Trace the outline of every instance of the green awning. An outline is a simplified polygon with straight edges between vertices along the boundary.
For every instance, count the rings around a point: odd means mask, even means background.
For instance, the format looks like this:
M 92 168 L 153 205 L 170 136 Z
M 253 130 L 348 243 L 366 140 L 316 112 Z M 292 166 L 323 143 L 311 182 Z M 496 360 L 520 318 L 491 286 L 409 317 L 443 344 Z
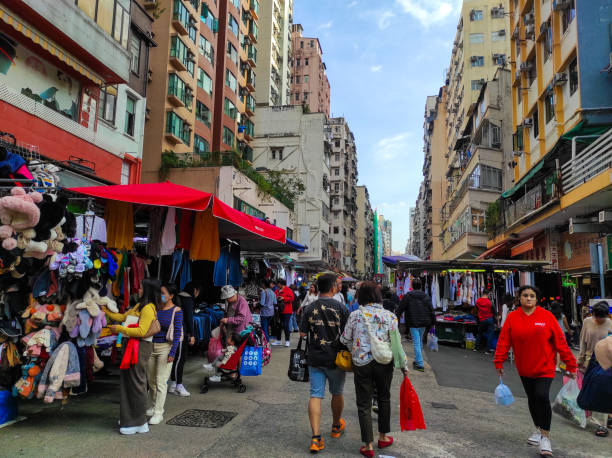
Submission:
M 575 137 L 579 136 L 596 135 L 601 135 L 605 133 L 611 126 L 590 126 L 586 125 L 584 121 L 581 121 L 572 129 L 566 133 L 561 137 L 564 140 L 571 140 Z M 577 142 L 587 143 L 591 143 L 598 138 L 592 137 L 593 138 L 578 139 Z
M 517 191 L 525 185 L 527 181 L 531 179 L 535 174 L 543 168 L 544 164 L 544 160 L 541 160 L 536 166 L 532 167 L 530 171 L 512 188 L 502 193 L 501 198 L 509 198 Z

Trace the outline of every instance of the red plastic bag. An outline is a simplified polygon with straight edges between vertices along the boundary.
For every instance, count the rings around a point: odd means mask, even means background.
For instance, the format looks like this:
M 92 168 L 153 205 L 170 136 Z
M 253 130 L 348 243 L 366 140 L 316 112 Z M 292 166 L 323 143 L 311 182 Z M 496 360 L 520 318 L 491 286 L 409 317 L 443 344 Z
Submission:
M 208 352 L 207 356 L 210 363 L 213 363 L 217 358 L 222 353 L 223 349 L 220 338 L 211 337 L 209 341 Z
M 412 431 L 418 429 L 426 429 L 426 427 L 418 396 L 411 383 L 408 377 L 404 377 L 400 391 L 400 423 L 402 431 Z

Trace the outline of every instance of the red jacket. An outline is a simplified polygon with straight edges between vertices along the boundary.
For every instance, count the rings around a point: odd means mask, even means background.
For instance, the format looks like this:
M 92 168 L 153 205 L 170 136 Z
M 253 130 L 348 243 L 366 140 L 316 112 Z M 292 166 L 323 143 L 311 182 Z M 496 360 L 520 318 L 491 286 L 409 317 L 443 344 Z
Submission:
M 515 362 L 519 375 L 531 378 L 555 378 L 556 354 L 559 353 L 569 372 L 576 372 L 577 368 L 576 359 L 568 346 L 564 335 L 554 315 L 541 307 L 536 307 L 535 311 L 529 316 L 520 308 L 510 313 L 507 318 L 500 334 L 494 359 L 495 368 L 502 368 L 504 362 L 507 358 L 510 347 L 514 349 Z
M 476 302 L 476 306 L 478 309 L 478 317 L 481 322 L 489 318 L 493 317 L 492 309 L 492 305 L 491 301 L 487 298 L 481 297 Z
M 281 314 L 293 314 L 293 303 L 295 299 L 295 296 L 292 290 L 288 286 L 284 286 L 277 294 L 278 298 L 282 299 L 284 306 L 282 310 L 281 309 Z

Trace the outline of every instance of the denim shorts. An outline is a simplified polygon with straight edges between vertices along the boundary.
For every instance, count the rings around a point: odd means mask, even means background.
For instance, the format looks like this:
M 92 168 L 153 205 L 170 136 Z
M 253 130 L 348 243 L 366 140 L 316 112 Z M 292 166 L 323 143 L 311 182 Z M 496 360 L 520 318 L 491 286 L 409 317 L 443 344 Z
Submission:
M 332 368 L 317 367 L 309 366 L 310 392 L 310 397 L 323 399 L 325 395 L 326 380 L 329 380 L 329 390 L 332 395 L 339 395 L 343 394 L 346 373 L 342 370 L 336 367 Z

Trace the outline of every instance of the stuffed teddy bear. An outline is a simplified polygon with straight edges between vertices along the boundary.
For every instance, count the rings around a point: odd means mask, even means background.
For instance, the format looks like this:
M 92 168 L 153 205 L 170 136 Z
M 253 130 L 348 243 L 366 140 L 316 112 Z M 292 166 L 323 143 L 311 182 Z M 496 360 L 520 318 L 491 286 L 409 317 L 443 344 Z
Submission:
M 40 222 L 40 209 L 36 204 L 42 202 L 42 196 L 39 192 L 34 192 L 27 194 L 23 188 L 16 187 L 11 190 L 11 195 L 0 198 L 0 222 L 3 224 L 0 227 L 0 237 L 4 249 L 11 250 L 17 247 L 18 243 L 13 234 L 32 228 Z
M 39 381 L 42 375 L 41 367 L 33 363 L 22 365 L 22 376 L 13 387 L 13 396 L 25 399 L 33 399 Z

